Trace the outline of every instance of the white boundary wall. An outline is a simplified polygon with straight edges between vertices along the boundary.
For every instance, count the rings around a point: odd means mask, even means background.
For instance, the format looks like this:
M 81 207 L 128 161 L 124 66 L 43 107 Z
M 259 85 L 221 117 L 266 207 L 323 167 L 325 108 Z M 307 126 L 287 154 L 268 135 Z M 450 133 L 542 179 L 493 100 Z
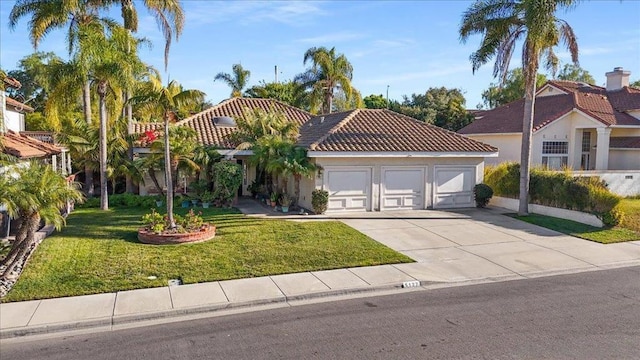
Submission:
M 575 176 L 597 176 L 607 183 L 609 190 L 614 193 L 624 197 L 629 196 L 640 195 L 640 170 L 607 170 L 603 171 L 575 171 L 571 173 Z
M 602 227 L 604 226 L 601 220 L 592 214 L 570 210 L 534 204 L 529 204 L 529 211 L 533 213 L 549 216 L 566 219 L 586 224 L 597 227 Z M 493 196 L 490 201 L 490 205 L 505 208 L 514 211 L 518 211 L 519 203 L 519 199 L 515 199 Z

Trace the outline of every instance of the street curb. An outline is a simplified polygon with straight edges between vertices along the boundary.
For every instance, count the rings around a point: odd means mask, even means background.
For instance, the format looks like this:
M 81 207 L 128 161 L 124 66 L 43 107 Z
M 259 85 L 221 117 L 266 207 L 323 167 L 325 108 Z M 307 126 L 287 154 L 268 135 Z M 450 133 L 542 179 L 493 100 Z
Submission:
M 213 313 L 226 310 L 249 308 L 275 304 L 284 304 L 292 302 L 359 294 L 374 293 L 393 290 L 406 291 L 413 288 L 404 289 L 399 285 L 389 284 L 379 286 L 363 288 L 331 290 L 297 295 L 283 296 L 275 298 L 254 300 L 236 303 L 223 303 L 206 305 L 202 306 L 126 315 L 115 315 L 104 318 L 44 325 L 39 325 L 5 329 L 0 330 L 0 339 L 5 339 L 68 331 L 102 327 L 111 327 L 136 322 L 172 318 L 190 315 Z M 421 282 L 421 286 L 412 290 L 420 289 L 425 290 L 423 286 L 435 284 L 434 282 Z

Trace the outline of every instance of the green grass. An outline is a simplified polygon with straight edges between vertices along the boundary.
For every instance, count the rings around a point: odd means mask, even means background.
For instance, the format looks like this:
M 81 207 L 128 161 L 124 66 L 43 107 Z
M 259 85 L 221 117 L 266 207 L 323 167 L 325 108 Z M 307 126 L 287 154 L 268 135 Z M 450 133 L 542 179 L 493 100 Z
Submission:
M 402 255 L 337 221 L 309 222 L 304 223 L 279 220 L 266 220 L 246 217 L 235 210 L 202 209 L 203 218 L 217 226 L 217 235 L 213 240 L 195 244 L 155 246 L 138 243 L 136 231 L 146 209 L 119 208 L 105 212 L 94 209 L 78 209 L 70 216 L 66 228 L 43 241 L 34 254 L 18 282 L 3 301 L 17 301 L 109 292 L 150 287 L 166 286 L 168 279 L 181 278 L 184 284 L 329 269 L 396 263 L 413 262 L 410 258 Z M 185 214 L 184 209 L 177 209 L 176 213 Z M 148 276 L 156 276 L 157 280 L 149 280 Z
M 640 233 L 640 198 L 627 198 L 621 200 L 620 204 L 618 205 L 625 214 L 624 223 L 621 225 L 624 227 L 635 231 Z
M 569 220 L 552 217 L 536 214 L 531 214 L 527 216 L 515 216 L 516 218 L 526 222 L 540 226 L 573 236 L 605 244 L 636 240 L 640 240 L 640 233 L 626 228 L 617 227 L 615 228 L 599 228 Z

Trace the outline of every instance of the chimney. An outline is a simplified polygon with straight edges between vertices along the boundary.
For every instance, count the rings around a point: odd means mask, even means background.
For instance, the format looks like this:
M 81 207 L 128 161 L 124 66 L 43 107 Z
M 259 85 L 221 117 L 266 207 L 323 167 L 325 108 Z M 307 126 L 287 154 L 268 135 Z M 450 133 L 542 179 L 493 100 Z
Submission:
M 607 72 L 606 75 L 607 79 L 606 88 L 607 91 L 614 91 L 619 90 L 626 86 L 629 86 L 630 71 L 626 71 L 621 67 L 615 67 L 612 72 Z

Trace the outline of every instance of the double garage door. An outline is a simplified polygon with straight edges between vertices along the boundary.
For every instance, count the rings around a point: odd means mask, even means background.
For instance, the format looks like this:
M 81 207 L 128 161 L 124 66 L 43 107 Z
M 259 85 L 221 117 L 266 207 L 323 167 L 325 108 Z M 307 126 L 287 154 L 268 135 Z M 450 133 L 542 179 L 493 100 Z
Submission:
M 374 209 L 389 210 L 424 209 L 428 192 L 426 167 L 418 167 L 384 166 L 379 169 L 380 186 L 375 188 L 379 196 L 373 197 L 374 185 L 373 167 L 338 167 L 326 169 L 325 188 L 329 193 L 328 211 L 370 211 Z M 440 167 L 436 166 L 433 187 L 434 191 L 433 204 L 435 208 L 470 207 L 473 199 L 472 190 L 475 181 L 475 167 Z M 375 199 L 380 202 L 376 206 L 371 202 Z

